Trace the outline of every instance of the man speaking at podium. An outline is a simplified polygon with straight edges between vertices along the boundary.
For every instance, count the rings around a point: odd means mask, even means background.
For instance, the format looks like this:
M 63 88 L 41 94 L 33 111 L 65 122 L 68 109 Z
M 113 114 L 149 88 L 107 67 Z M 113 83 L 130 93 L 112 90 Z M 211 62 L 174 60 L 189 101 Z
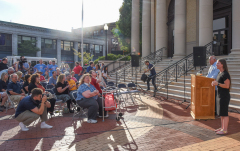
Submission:
M 209 58 L 209 62 L 211 66 L 210 67 L 208 73 L 209 74 L 205 77 L 212 78 L 214 78 L 216 81 L 217 76 L 219 72 L 219 68 L 218 70 L 216 64 L 217 64 L 217 60 L 215 56 L 210 56 Z M 217 86 L 215 86 L 215 116 L 216 114 L 216 102 L 217 90 Z

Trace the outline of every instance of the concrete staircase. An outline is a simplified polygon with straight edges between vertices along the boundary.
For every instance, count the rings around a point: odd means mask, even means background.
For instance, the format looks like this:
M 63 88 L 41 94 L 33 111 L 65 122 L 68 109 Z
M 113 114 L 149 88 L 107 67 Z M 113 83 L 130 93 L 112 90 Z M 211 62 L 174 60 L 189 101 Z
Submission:
M 231 96 L 230 107 L 236 109 L 240 109 L 240 67 L 240 54 L 238 55 L 231 55 L 231 54 L 227 56 L 217 56 L 217 58 L 226 58 L 229 71 L 232 80 L 231 93 L 230 91 Z M 168 94 L 169 98 L 171 98 L 179 100 L 184 100 L 184 77 L 182 76 L 175 81 L 169 84 L 168 87 Z M 191 78 L 190 74 L 196 74 L 200 69 L 198 66 L 195 71 L 195 69 L 188 72 L 187 76 L 185 76 L 185 99 L 188 101 L 192 100 L 191 99 Z M 118 77 L 116 82 L 116 75 L 114 74 L 110 75 L 113 77 L 108 81 L 112 81 L 115 83 L 124 83 L 126 84 L 132 82 L 132 81 L 136 82 L 135 75 L 135 68 L 133 71 L 133 77 L 132 74 L 132 70 L 127 70 L 129 71 L 125 73 L 126 77 L 125 78 L 125 83 L 122 75 L 121 78 Z M 155 69 L 157 73 L 161 71 L 174 63 L 179 60 L 173 59 L 162 59 L 164 60 L 156 64 Z M 146 90 L 148 85 L 140 80 L 143 70 L 140 74 L 139 69 L 137 69 L 137 82 L 140 87 Z M 166 96 L 167 94 L 167 90 L 166 88 L 162 88 L 156 95 Z M 208 64 L 206 68 L 203 71 L 203 76 L 206 76 L 208 72 L 210 65 Z M 154 88 L 151 83 L 150 85 L 151 93 L 153 93 Z

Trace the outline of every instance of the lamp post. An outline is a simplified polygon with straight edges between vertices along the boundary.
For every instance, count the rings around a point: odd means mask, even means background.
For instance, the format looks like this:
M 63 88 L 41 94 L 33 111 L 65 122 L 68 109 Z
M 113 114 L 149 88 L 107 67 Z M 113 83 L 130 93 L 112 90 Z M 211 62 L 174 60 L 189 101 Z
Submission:
M 104 27 L 104 28 L 106 35 L 106 39 L 105 52 L 105 60 L 107 60 L 107 35 L 108 27 L 106 23 Z

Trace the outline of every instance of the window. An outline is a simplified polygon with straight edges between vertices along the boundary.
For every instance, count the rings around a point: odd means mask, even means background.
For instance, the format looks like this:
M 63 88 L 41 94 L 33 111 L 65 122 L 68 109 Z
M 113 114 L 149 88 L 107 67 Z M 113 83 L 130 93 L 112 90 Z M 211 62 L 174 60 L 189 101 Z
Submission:
M 101 30 L 101 34 L 103 34 L 103 30 Z
M 0 34 L 0 45 L 5 45 L 5 34 Z
M 96 32 L 97 34 L 98 36 L 98 31 Z
M 71 49 L 74 48 L 74 44 L 75 43 L 71 42 Z
M 66 51 L 70 51 L 71 49 L 70 42 L 68 41 L 64 41 L 64 50 Z
M 81 50 L 81 43 L 78 43 L 78 50 Z
M 101 44 L 100 46 L 99 50 L 100 48 L 100 54 L 103 50 L 103 46 Z
M 21 43 L 21 36 L 18 36 L 18 43 Z
M 57 41 L 55 40 L 53 40 L 53 49 L 57 49 Z
M 97 35 L 96 31 L 94 31 L 94 36 Z
M 100 53 L 99 45 L 95 45 L 95 53 Z
M 61 50 L 64 50 L 64 45 L 62 40 L 61 43 Z
M 27 40 L 31 40 L 31 37 L 22 36 L 22 40 L 24 41 Z
M 50 39 L 45 39 L 45 48 L 52 48 L 53 46 L 53 41 Z
M 113 51 L 115 51 L 115 48 L 110 49 Z
M 41 48 L 44 48 L 45 46 L 44 39 L 41 39 Z
M 223 18 L 218 19 L 214 20 L 213 21 L 213 30 L 223 29 L 226 28 L 226 18 L 225 17 Z

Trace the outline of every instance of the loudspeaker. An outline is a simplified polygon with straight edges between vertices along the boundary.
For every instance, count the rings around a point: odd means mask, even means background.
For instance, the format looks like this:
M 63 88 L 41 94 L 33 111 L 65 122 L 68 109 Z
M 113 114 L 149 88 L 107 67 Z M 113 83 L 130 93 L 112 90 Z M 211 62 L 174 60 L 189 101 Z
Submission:
M 204 66 L 208 65 L 206 63 L 206 47 L 204 46 L 200 46 L 198 47 L 193 47 L 193 52 L 194 66 Z
M 131 55 L 131 61 L 132 67 L 139 67 L 139 56 L 137 55 Z

